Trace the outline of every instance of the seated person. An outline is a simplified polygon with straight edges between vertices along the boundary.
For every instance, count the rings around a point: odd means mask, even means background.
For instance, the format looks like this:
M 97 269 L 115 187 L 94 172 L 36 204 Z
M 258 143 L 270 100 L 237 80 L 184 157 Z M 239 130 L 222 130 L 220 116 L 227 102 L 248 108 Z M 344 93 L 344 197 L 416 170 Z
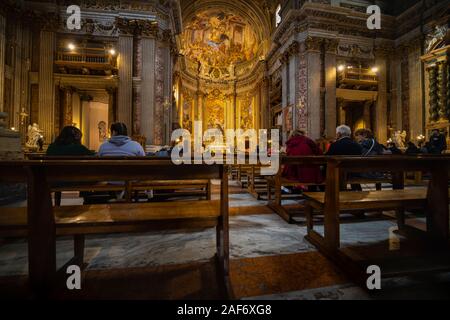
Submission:
M 62 129 L 60 133 L 53 143 L 50 144 L 46 152 L 46 155 L 51 156 L 75 156 L 94 155 L 95 153 L 87 148 L 81 144 L 82 133 L 79 129 L 73 126 L 67 126 Z
M 145 152 L 141 145 L 137 142 L 133 141 L 129 136 L 128 138 L 127 128 L 125 124 L 119 122 L 111 124 L 111 138 L 103 143 L 100 147 L 98 153 L 99 156 L 145 156 Z
M 443 151 L 447 150 L 447 146 L 446 139 L 444 134 L 440 133 L 440 131 L 436 129 L 434 129 L 430 137 L 428 145 L 428 152 L 431 154 L 442 154 Z
M 352 140 L 351 135 L 351 128 L 345 125 L 342 125 L 336 128 L 336 141 L 331 144 L 326 154 L 331 156 L 346 155 L 350 155 L 361 156 L 363 151 L 361 146 L 359 144 Z
M 370 129 L 364 128 L 365 129 L 360 129 L 356 130 L 355 135 L 355 140 L 359 143 L 362 148 L 362 155 L 364 156 L 377 155 L 381 155 L 385 154 L 383 146 L 378 143 L 375 139 L 374 135 Z
M 351 128 L 345 125 L 342 125 L 336 128 L 336 141 L 330 145 L 330 147 L 326 154 L 332 156 L 347 155 L 352 156 L 361 156 L 363 151 L 362 146 L 352 140 L 351 135 Z M 359 184 L 352 184 L 352 191 L 361 191 L 362 189 Z M 355 174 L 349 174 L 349 177 L 355 177 Z
M 405 150 L 405 154 L 408 155 L 416 155 L 422 153 L 420 149 L 411 141 L 410 140 L 407 144 L 407 149 Z
M 60 133 L 53 143 L 50 144 L 46 152 L 46 156 L 92 156 L 96 153 L 87 148 L 81 143 L 82 133 L 79 129 L 73 126 L 67 126 L 62 129 Z M 67 187 L 86 184 L 90 184 L 85 182 L 64 182 L 63 181 L 52 184 L 52 187 Z M 61 192 L 55 192 L 55 198 L 59 202 L 61 202 Z M 86 203 L 86 193 L 80 192 L 80 196 L 84 197 Z
M 291 135 L 286 144 L 286 154 L 289 156 L 304 156 L 323 155 L 322 151 L 313 140 L 305 136 L 304 132 L 296 129 Z M 303 182 L 306 183 L 315 183 L 319 184 L 323 182 L 323 178 L 319 166 L 286 165 L 283 169 L 282 176 L 290 180 Z
M 374 136 L 371 130 L 366 128 L 356 130 L 355 135 L 355 139 L 360 145 L 362 149 L 362 156 L 373 156 L 387 154 L 392 154 L 385 151 L 384 147 L 376 141 Z M 367 172 L 358 174 L 359 177 L 370 179 L 378 179 L 382 178 L 385 174 L 378 172 Z

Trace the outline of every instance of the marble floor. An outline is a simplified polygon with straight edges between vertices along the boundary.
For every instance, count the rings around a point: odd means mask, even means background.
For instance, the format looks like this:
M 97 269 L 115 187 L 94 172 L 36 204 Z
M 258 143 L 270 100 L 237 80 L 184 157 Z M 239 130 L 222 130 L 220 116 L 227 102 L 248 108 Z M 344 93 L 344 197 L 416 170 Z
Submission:
M 383 280 L 382 287 L 389 289 L 374 293 L 362 289 L 347 279 L 344 273 L 322 255 L 305 239 L 306 227 L 302 224 L 289 224 L 268 209 L 264 200 L 257 200 L 232 182 L 230 201 L 231 281 L 237 298 L 246 299 L 374 299 L 395 298 L 404 299 L 420 297 L 450 298 L 450 274 L 442 273 L 431 278 L 398 278 Z M 208 262 L 215 253 L 215 229 L 206 230 L 168 232 L 152 232 L 137 234 L 124 234 L 93 236 L 87 237 L 86 243 L 85 260 L 87 264 L 86 274 L 97 275 L 90 278 L 101 277 L 107 273 L 110 278 L 114 271 L 123 270 L 119 274 L 120 279 L 126 279 L 125 270 L 141 273 L 145 270 L 173 270 L 180 266 L 201 265 Z M 383 220 L 358 221 L 343 224 L 341 228 L 342 246 L 365 245 L 382 241 L 388 241 L 391 250 L 396 250 L 402 240 L 392 232 L 396 229 L 395 220 L 387 218 Z M 22 239 L 0 241 L 0 279 L 9 279 L 9 288 L 15 287 L 15 278 L 18 285 L 27 276 L 27 242 Z M 214 298 L 213 293 L 199 293 L 192 295 L 181 293 L 177 295 L 173 291 L 182 290 L 180 285 L 174 286 L 172 282 L 173 289 L 169 295 L 146 295 L 146 286 L 136 295 L 119 295 L 119 298 Z M 62 266 L 72 257 L 73 245 L 71 238 L 60 238 L 57 242 L 57 265 Z M 62 205 L 78 204 L 81 200 L 74 194 L 69 193 L 64 195 Z M 0 297 L 9 297 L 8 289 L 0 287 Z M 112 298 L 104 293 L 98 295 L 94 294 L 86 298 Z M 201 282 L 208 278 L 201 275 L 202 271 L 197 275 Z M 196 272 L 203 270 L 207 273 L 209 268 L 198 267 Z M 423 223 L 420 218 L 412 217 L 416 223 Z M 295 204 L 295 200 L 289 200 L 289 204 Z M 320 233 L 322 227 L 318 225 L 317 229 Z M 191 283 L 190 287 L 200 285 Z

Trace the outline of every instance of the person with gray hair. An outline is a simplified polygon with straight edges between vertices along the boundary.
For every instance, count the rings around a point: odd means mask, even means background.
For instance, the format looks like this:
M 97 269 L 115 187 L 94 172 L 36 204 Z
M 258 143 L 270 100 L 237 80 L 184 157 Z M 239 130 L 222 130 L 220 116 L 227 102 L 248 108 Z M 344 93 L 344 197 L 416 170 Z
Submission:
M 362 148 L 359 144 L 352 140 L 351 135 L 351 129 L 346 125 L 341 125 L 336 128 L 336 141 L 330 145 L 326 155 L 362 155 Z
M 336 128 L 336 136 L 339 137 L 351 137 L 351 128 L 349 126 L 345 125 L 341 125 Z

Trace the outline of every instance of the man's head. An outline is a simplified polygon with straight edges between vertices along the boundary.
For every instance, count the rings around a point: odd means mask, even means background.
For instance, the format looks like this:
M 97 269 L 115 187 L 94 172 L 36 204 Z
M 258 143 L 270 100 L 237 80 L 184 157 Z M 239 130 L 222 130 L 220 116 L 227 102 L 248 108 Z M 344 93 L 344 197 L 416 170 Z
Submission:
M 346 137 L 351 137 L 351 128 L 346 125 L 341 125 L 336 128 L 336 138 L 339 139 Z
M 110 129 L 111 131 L 111 135 L 114 136 L 128 136 L 126 124 L 119 122 L 112 124 Z

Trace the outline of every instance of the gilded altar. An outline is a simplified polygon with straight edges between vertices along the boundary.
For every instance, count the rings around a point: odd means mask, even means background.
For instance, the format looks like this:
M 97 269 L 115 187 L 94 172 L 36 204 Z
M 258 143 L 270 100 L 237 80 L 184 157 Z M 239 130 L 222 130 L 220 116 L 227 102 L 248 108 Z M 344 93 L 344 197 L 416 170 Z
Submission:
M 192 132 L 194 121 L 202 121 L 202 130 L 213 129 L 259 129 L 261 125 L 259 116 L 262 102 L 265 94 L 263 82 L 264 73 L 263 54 L 267 49 L 267 45 L 258 31 L 258 27 L 248 20 L 243 13 L 231 10 L 207 8 L 185 18 L 186 23 L 184 32 L 179 36 L 181 44 L 178 87 L 175 91 L 180 92 L 177 102 L 178 122 L 180 126 Z

